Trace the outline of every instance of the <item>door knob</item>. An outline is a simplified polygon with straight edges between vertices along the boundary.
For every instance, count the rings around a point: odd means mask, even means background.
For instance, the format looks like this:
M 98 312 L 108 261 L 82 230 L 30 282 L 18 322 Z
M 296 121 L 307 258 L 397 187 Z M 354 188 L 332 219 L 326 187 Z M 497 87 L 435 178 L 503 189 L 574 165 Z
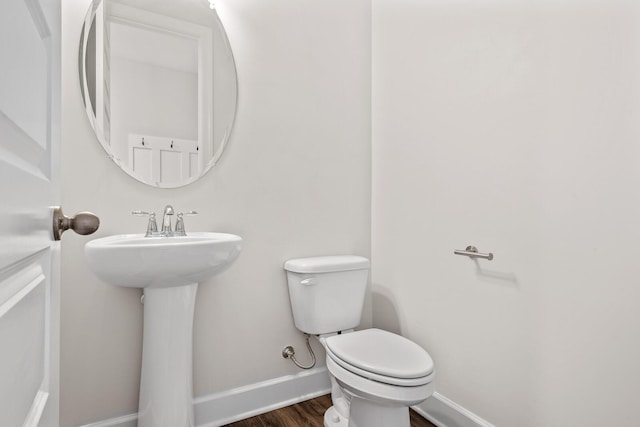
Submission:
M 77 233 L 83 235 L 88 235 L 94 233 L 99 227 L 100 220 L 96 215 L 90 212 L 80 212 L 72 217 L 68 217 L 63 214 L 61 206 L 55 206 L 53 214 L 53 232 L 54 240 L 59 240 L 64 231 L 71 229 Z

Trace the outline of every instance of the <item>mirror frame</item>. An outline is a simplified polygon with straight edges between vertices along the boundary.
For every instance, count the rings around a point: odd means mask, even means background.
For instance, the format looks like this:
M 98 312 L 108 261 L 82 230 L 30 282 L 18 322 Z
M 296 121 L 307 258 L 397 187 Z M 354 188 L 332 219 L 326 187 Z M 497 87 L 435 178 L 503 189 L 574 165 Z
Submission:
M 198 44 L 198 144 L 208 141 L 213 148 L 208 156 L 209 160 L 203 162 L 202 170 L 199 175 L 181 182 L 171 183 L 148 182 L 139 177 L 129 167 L 124 167 L 121 160 L 115 156 L 110 145 L 106 140 L 103 131 L 98 129 L 90 98 L 87 71 L 87 49 L 89 38 L 89 31 L 99 13 L 100 5 L 108 0 L 93 0 L 88 9 L 80 35 L 78 58 L 79 81 L 83 104 L 87 117 L 97 139 L 109 158 L 125 173 L 138 181 L 156 188 L 177 188 L 188 185 L 200 179 L 212 169 L 219 161 L 227 146 L 236 120 L 238 105 L 238 78 L 235 60 L 226 31 L 216 10 L 211 11 L 215 14 L 215 24 L 222 35 L 225 48 L 225 54 L 228 58 L 231 66 L 229 72 L 233 77 L 234 86 L 229 111 L 230 118 L 220 141 L 213 141 L 214 111 L 213 69 L 214 65 L 211 59 L 207 65 L 203 57 L 203 51 L 208 45 L 204 43 L 200 33 L 185 30 L 184 26 L 177 24 L 178 20 L 171 17 L 144 10 L 141 14 L 139 9 L 118 3 L 113 3 L 117 12 L 112 15 L 115 22 L 128 23 L 132 25 L 156 29 L 165 32 L 170 32 L 196 40 Z M 153 15 L 161 20 L 161 24 L 149 22 L 147 17 Z M 210 81 L 206 82 L 204 71 L 208 65 L 210 72 Z M 134 17 L 124 15 L 124 11 L 133 11 Z

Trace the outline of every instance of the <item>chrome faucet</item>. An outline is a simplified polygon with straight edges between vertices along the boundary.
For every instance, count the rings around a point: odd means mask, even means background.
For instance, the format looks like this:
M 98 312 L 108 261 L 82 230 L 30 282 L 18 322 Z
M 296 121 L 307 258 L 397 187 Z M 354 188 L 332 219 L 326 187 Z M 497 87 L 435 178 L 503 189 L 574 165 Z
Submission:
M 157 231 L 156 215 L 154 212 L 144 211 L 133 211 L 132 214 L 137 216 L 141 216 L 148 215 L 149 219 L 146 232 L 145 237 L 150 237 L 158 234 Z
M 162 223 L 161 233 L 164 235 L 169 236 L 172 234 L 171 221 L 171 216 L 174 215 L 174 210 L 172 206 L 171 205 L 167 205 L 164 209 Z
M 192 211 L 188 212 L 178 212 L 177 217 L 177 219 L 175 225 L 174 235 L 181 236 L 186 236 L 186 233 L 184 224 L 184 220 L 183 216 L 188 215 L 195 215 L 198 213 L 195 211 Z
M 156 221 L 156 215 L 154 212 L 142 211 L 133 211 L 132 214 L 138 216 L 147 215 L 149 216 L 149 220 L 145 237 L 161 237 L 182 236 L 186 236 L 184 221 L 184 216 L 192 215 L 196 215 L 197 211 L 182 212 L 178 212 L 174 230 L 172 230 L 171 217 L 176 214 L 171 204 L 164 207 L 161 230 L 159 232 Z

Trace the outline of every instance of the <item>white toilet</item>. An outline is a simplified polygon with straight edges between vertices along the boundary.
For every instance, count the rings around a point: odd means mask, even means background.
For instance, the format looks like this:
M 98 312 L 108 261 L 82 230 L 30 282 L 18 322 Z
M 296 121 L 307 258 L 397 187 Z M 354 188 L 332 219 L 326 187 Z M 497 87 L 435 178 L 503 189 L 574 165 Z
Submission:
M 331 377 L 333 406 L 324 415 L 324 427 L 410 427 L 408 406 L 422 402 L 433 393 L 434 368 L 432 359 L 426 351 L 414 342 L 395 334 L 377 329 L 352 331 L 360 323 L 368 275 L 369 259 L 357 256 L 327 256 L 289 260 L 285 264 L 295 326 L 301 331 L 318 337 L 327 352 L 326 363 Z

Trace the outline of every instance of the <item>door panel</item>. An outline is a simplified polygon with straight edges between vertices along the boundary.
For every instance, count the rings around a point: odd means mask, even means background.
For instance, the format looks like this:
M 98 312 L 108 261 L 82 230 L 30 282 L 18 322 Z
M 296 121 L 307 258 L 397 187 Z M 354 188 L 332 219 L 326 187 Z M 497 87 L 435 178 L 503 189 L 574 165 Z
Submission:
M 0 326 L 0 341 L 6 351 L 0 352 L 0 376 L 3 380 L 3 385 L 0 391 L 0 410 L 3 425 L 12 426 L 24 425 L 26 419 L 39 417 L 48 396 L 47 372 L 45 372 L 45 356 L 47 352 L 45 334 L 46 321 L 45 317 L 47 301 L 47 279 L 40 263 L 46 258 L 46 254 L 41 254 L 35 259 L 14 268 L 14 272 L 0 281 Z
M 0 16 L 0 37 L 7 42 L 0 43 L 0 53 L 3 63 L 11 65 L 0 67 L 0 110 L 35 141 L 46 148 L 48 136 L 47 125 L 48 97 L 50 66 L 49 58 L 51 54 L 50 33 L 42 8 L 37 1 L 3 0 L 3 12 Z

